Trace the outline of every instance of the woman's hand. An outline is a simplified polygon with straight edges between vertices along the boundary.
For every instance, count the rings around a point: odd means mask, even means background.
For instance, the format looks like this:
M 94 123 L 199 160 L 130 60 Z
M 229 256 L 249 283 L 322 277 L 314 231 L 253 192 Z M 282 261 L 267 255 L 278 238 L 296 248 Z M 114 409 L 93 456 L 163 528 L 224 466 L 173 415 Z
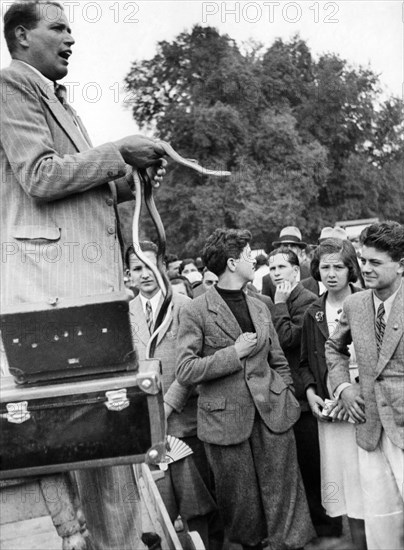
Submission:
M 326 422 L 328 420 L 322 414 L 322 410 L 325 404 L 322 398 L 316 394 L 314 388 L 308 387 L 306 393 L 307 399 L 311 410 L 313 414 L 318 420 L 322 422 Z

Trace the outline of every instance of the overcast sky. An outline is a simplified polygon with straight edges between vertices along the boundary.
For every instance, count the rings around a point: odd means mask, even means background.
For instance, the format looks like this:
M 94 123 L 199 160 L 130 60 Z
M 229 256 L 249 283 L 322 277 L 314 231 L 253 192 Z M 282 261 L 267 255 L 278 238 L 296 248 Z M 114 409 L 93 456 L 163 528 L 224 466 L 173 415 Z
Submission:
M 71 93 L 72 103 L 86 124 L 95 145 L 119 138 L 138 131 L 129 111 L 124 108 L 125 94 L 122 90 L 122 83 L 132 61 L 154 57 L 157 42 L 161 40 L 171 41 L 180 33 L 196 24 L 214 26 L 240 43 L 252 38 L 269 46 L 278 37 L 287 40 L 297 33 L 306 41 L 314 55 L 330 52 L 338 54 L 355 66 L 369 67 L 378 74 L 387 94 L 402 96 L 403 82 L 403 34 L 404 4 L 400 1 L 356 0 L 317 2 L 310 0 L 297 2 L 279 1 L 206 2 L 181 0 L 113 1 L 106 0 L 98 1 L 77 0 L 59 2 L 65 7 L 76 42 L 70 62 L 69 74 L 65 79 Z M 1 67 L 8 66 L 10 59 L 6 50 L 1 24 Z M 10 2 L 1 1 L 3 15 Z

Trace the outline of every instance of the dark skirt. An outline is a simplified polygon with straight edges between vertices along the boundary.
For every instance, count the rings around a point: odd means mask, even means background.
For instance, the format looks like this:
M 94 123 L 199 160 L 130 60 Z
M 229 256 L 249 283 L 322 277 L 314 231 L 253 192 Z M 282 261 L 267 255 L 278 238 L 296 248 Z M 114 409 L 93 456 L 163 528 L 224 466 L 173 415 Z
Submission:
M 205 444 L 208 459 L 214 474 L 217 503 L 223 519 L 226 533 L 230 541 L 253 547 L 267 537 L 270 550 L 282 550 L 302 547 L 313 538 L 315 534 L 311 521 L 304 489 L 297 461 L 296 448 L 293 429 L 281 434 L 275 434 L 268 429 L 257 414 L 250 438 L 240 444 L 227 446 Z

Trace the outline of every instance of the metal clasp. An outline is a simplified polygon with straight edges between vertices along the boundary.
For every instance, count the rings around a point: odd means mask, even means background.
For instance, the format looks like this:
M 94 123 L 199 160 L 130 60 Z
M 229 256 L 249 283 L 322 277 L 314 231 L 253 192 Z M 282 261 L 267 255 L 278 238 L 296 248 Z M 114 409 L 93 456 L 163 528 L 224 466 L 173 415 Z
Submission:
M 20 424 L 30 419 L 32 414 L 27 410 L 29 402 L 25 401 L 17 403 L 9 403 L 6 405 L 7 413 L 6 417 L 9 422 L 12 423 Z
M 119 390 L 115 390 L 107 391 L 105 394 L 107 401 L 105 404 L 108 410 L 115 411 L 121 411 L 129 406 L 129 400 L 127 397 L 127 389 L 121 389 Z
M 152 372 L 146 373 L 139 373 L 137 376 L 137 382 L 140 389 L 144 392 L 151 395 L 157 395 L 160 391 L 160 380 L 158 375 Z

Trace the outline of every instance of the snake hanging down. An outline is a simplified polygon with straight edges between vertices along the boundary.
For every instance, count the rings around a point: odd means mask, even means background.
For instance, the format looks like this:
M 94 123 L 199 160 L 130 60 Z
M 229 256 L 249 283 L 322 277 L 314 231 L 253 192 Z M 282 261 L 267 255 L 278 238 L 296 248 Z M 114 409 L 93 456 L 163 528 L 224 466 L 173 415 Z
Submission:
M 146 358 L 152 358 L 154 355 L 158 335 L 170 321 L 170 315 L 172 307 L 172 290 L 167 276 L 164 269 L 164 259 L 166 251 L 166 237 L 164 227 L 153 198 L 153 187 L 160 186 L 151 180 L 146 170 L 138 170 L 134 169 L 132 173 L 132 180 L 130 183 L 131 190 L 136 200 L 133 220 L 132 235 L 133 245 L 136 256 L 152 271 L 162 292 L 164 299 L 156 320 L 154 331 L 150 337 L 146 351 Z M 139 233 L 139 223 L 142 204 L 142 184 L 143 182 L 145 203 L 156 229 L 158 238 L 157 268 L 143 253 L 140 248 Z M 158 141 L 158 145 L 162 148 L 167 156 L 179 164 L 194 170 L 203 175 L 218 177 L 227 177 L 232 174 L 227 171 L 219 171 L 207 169 L 201 166 L 194 160 L 185 158 L 178 154 L 168 142 L 162 141 Z

